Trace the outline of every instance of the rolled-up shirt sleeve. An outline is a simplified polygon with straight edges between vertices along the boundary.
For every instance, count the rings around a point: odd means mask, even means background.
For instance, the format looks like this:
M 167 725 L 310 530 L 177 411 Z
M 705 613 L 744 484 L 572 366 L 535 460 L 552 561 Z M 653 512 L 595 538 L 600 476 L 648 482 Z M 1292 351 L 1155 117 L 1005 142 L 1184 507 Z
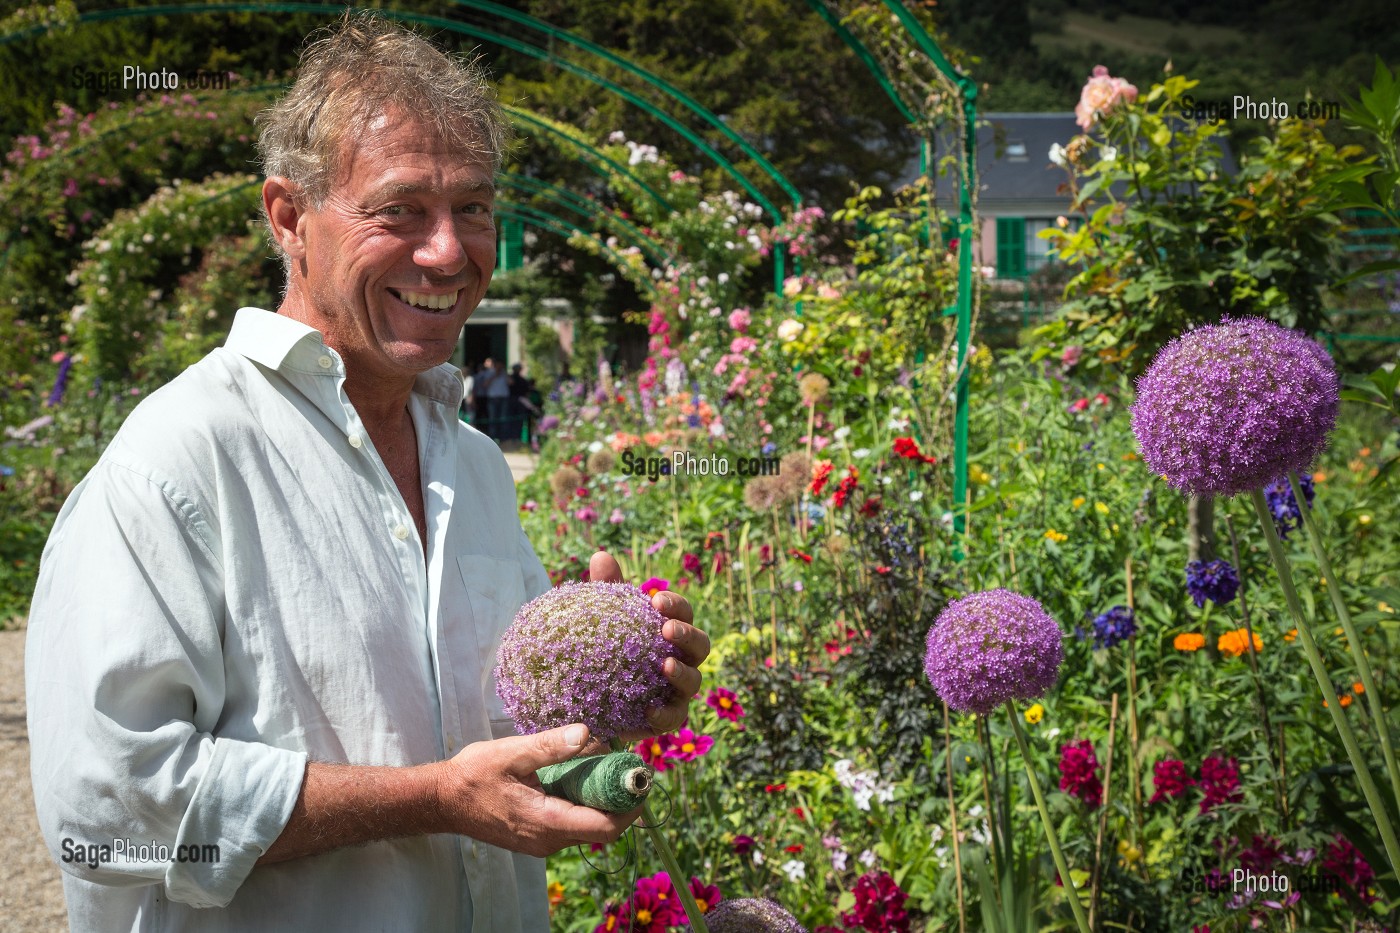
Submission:
M 116 456 L 106 456 L 65 505 L 43 557 L 27 635 L 26 676 L 32 777 L 39 820 L 46 843 L 63 870 L 92 883 L 121 886 L 163 883 L 169 899 L 198 907 L 225 906 L 284 827 L 298 798 L 307 762 L 304 752 L 216 735 L 227 696 L 223 650 L 223 566 L 211 517 L 167 479 L 123 464 Z M 176 858 L 194 845 L 204 858 Z M 150 857 L 140 861 L 120 856 L 142 850 Z

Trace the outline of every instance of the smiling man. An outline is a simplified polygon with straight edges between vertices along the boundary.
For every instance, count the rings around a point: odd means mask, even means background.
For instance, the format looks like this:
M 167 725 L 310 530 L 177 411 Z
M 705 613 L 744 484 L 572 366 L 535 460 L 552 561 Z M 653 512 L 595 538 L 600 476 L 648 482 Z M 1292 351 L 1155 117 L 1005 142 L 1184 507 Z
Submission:
M 366 930 L 543 933 L 548 927 L 542 856 L 579 843 L 615 840 L 635 814 L 608 815 L 542 795 L 533 776 L 539 766 L 573 757 L 588 741 L 583 725 L 519 738 L 493 689 L 496 644 L 519 606 L 550 584 L 519 524 L 510 473 L 495 443 L 456 418 L 463 382 L 447 361 L 494 268 L 493 180 L 508 132 L 481 70 L 376 17 L 350 17 L 307 47 L 296 86 L 262 118 L 263 205 L 272 241 L 284 257 L 288 284 L 279 310 L 240 309 L 228 342 L 139 406 L 61 512 L 45 553 L 30 620 L 26 664 L 34 789 L 43 834 L 62 868 L 72 930 Z M 664 592 L 653 597 L 680 656 L 665 663 L 680 698 L 694 695 L 709 644 L 683 599 Z M 657 732 L 678 727 L 687 709 L 683 698 L 652 715 Z M 594 579 L 619 579 L 615 560 L 595 554 Z

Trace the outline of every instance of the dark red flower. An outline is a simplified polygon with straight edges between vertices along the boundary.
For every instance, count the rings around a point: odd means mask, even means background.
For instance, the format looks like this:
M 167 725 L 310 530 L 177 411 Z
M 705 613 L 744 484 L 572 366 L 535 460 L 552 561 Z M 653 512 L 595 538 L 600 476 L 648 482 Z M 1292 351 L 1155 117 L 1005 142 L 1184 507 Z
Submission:
M 1078 798 L 1092 810 L 1101 805 L 1103 796 L 1103 788 L 1097 772 L 1099 766 L 1093 745 L 1088 739 L 1062 746 L 1059 766 L 1061 772 L 1060 789 Z
M 871 933 L 909 933 L 911 921 L 903 906 L 908 896 L 887 872 L 868 872 L 858 879 L 852 891 L 855 901 L 853 908 L 841 914 L 841 921 L 847 929 L 867 930 Z
M 1185 793 L 1188 788 L 1195 785 L 1196 781 L 1191 778 L 1183 761 L 1172 759 L 1165 759 L 1154 764 L 1153 772 L 1154 792 L 1149 802 L 1154 804 L 1163 799 L 1175 799 Z
M 874 517 L 879 514 L 881 507 L 881 498 L 878 496 L 871 496 L 859 507 L 859 514 L 866 517 Z
M 827 483 L 834 468 L 833 464 L 828 461 L 821 461 L 816 466 L 812 481 L 810 486 L 810 490 L 813 495 L 820 496 Z
M 937 462 L 936 457 L 923 454 L 915 440 L 911 437 L 899 437 L 894 440 L 893 445 L 894 453 L 903 458 L 933 464 Z
M 746 854 L 753 849 L 756 844 L 756 840 L 750 836 L 741 834 L 735 836 L 732 842 L 732 846 L 735 853 L 742 856 Z
M 858 483 L 858 469 L 853 466 L 848 466 L 848 475 L 840 481 L 833 495 L 833 505 L 837 508 L 843 507 L 851 495 L 855 490 Z
M 1203 814 L 1221 804 L 1243 800 L 1243 795 L 1240 785 L 1237 761 L 1233 758 L 1225 759 L 1211 756 L 1204 759 L 1201 766 L 1199 785 L 1204 795 L 1199 806 L 1199 812 Z
M 778 783 L 776 784 L 767 784 L 765 787 L 765 791 L 769 793 L 779 793 L 785 791 L 786 787 L 785 783 Z
M 801 853 L 804 848 L 803 844 L 798 843 L 784 847 L 784 851 L 788 853 L 795 854 Z
M 812 555 L 803 552 L 796 549 L 790 549 L 788 553 L 791 556 L 799 559 L 806 563 L 810 564 L 813 559 Z
M 717 886 L 704 884 L 698 877 L 692 877 L 689 884 L 690 890 L 698 908 L 702 914 L 708 913 L 714 906 L 723 900 L 722 894 Z
M 1342 834 L 1338 832 L 1322 857 L 1321 867 L 1322 871 L 1338 879 L 1344 891 L 1355 893 L 1362 903 L 1369 904 L 1373 903 L 1378 899 L 1370 888 L 1375 879 L 1375 872 L 1354 845 Z

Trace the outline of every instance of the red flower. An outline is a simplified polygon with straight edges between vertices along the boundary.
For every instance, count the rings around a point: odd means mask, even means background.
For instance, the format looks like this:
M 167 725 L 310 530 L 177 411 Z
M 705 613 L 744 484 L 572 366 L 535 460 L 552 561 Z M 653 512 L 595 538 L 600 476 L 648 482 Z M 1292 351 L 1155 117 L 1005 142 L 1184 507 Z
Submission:
M 914 460 L 930 464 L 937 463 L 936 457 L 923 454 L 915 440 L 911 437 L 899 437 L 894 440 L 893 445 L 894 453 L 902 458 Z
M 878 515 L 881 507 L 881 498 L 878 496 L 871 496 L 859 507 L 859 514 L 866 517 L 874 517 Z
M 793 815 L 800 819 L 805 819 L 805 810 L 801 807 L 796 807 L 791 810 Z
M 1237 761 L 1233 758 L 1226 760 L 1211 755 L 1202 761 L 1199 785 L 1204 794 L 1199 806 L 1199 812 L 1203 814 L 1221 804 L 1243 800 L 1243 795 L 1240 785 Z
M 890 566 L 880 565 L 875 568 L 876 573 L 883 575 L 887 575 L 893 570 Z
M 667 761 L 673 740 L 672 736 L 668 734 L 655 736 L 645 739 L 636 745 L 634 750 L 644 761 L 648 765 L 659 772 L 668 770 L 672 767 Z
M 1153 772 L 1154 792 L 1149 803 L 1154 804 L 1163 799 L 1174 799 L 1185 793 L 1188 787 L 1196 785 L 1196 781 L 1190 777 L 1184 762 L 1172 759 L 1165 759 L 1154 764 Z
M 796 549 L 790 549 L 788 553 L 790 556 L 795 557 L 809 564 L 812 562 L 813 558 L 812 556 Z
M 1103 788 L 1097 773 L 1099 765 L 1092 742 L 1088 740 L 1082 740 L 1062 747 L 1059 767 L 1061 771 L 1060 789 L 1080 799 L 1092 810 L 1101 805 L 1103 797 Z
M 580 498 L 585 498 L 589 496 L 589 490 L 585 487 L 578 487 L 575 492 L 576 496 Z
M 854 466 L 848 466 L 848 475 L 841 480 L 833 496 L 833 505 L 837 508 L 843 507 L 850 496 L 854 491 L 858 482 L 858 469 Z
M 908 896 L 887 872 L 868 872 L 858 880 L 852 892 L 855 898 L 854 908 L 841 914 L 842 924 L 849 929 L 867 930 L 873 933 L 910 933 L 910 919 L 903 906 Z
M 735 836 L 732 842 L 732 846 L 735 853 L 742 856 L 746 854 L 753 849 L 756 844 L 756 840 L 750 836 L 742 834 Z
M 780 783 L 776 784 L 767 784 L 764 790 L 768 793 L 777 793 L 785 791 L 786 787 L 785 783 Z
M 814 468 L 813 478 L 810 486 L 810 490 L 812 494 L 817 496 L 821 495 L 824 488 L 829 479 L 834 467 L 830 461 L 819 461 Z
M 702 914 L 707 913 L 724 898 L 718 887 L 714 885 L 706 885 L 696 877 L 692 877 L 689 887 L 697 906 Z M 747 837 L 736 837 L 736 845 L 739 838 L 749 838 Z
M 737 696 L 733 691 L 720 687 L 715 687 L 710 692 L 705 701 L 707 705 L 714 709 L 719 717 L 736 723 L 746 715 L 742 706 L 738 701 Z
M 803 844 L 797 843 L 785 847 L 784 851 L 791 854 L 797 854 L 802 852 L 804 848 Z

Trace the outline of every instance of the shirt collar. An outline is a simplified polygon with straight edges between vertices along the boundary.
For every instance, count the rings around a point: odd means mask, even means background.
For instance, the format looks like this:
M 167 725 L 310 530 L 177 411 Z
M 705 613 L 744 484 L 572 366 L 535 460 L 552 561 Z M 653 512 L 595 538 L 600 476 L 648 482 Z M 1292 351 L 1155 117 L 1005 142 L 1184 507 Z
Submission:
M 289 317 L 253 307 L 243 307 L 238 310 L 225 345 L 227 349 L 276 371 L 294 371 L 312 375 L 344 376 L 344 364 L 338 353 L 325 345 L 321 332 Z M 454 407 L 460 403 L 464 393 L 464 384 L 458 369 L 447 362 L 418 375 L 413 391 L 432 400 Z M 330 357 L 332 365 L 327 367 L 320 363 L 321 357 Z

